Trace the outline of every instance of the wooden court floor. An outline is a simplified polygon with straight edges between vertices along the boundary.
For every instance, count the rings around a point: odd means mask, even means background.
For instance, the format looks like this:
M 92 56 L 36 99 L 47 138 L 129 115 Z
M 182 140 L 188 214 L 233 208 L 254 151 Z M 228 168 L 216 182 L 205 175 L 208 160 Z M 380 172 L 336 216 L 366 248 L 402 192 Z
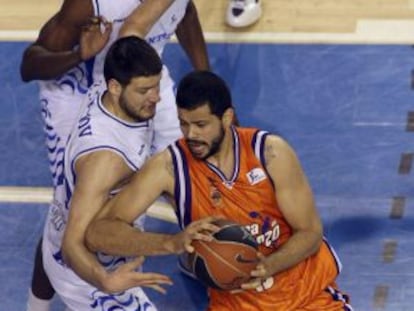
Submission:
M 250 42 L 259 42 L 354 43 L 379 43 L 410 44 L 414 42 L 414 0 L 263 0 L 264 15 L 258 23 L 245 29 L 234 29 L 227 26 L 224 21 L 224 15 L 228 0 L 194 0 L 198 8 L 204 30 L 208 41 L 231 42 L 245 41 Z M 34 38 L 39 28 L 60 6 L 62 0 L 0 0 L 0 40 L 30 40 Z

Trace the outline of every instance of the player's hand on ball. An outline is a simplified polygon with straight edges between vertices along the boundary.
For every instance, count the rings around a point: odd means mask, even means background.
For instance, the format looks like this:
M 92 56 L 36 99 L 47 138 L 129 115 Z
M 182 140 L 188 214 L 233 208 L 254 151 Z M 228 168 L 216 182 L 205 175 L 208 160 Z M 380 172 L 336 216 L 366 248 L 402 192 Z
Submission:
M 261 286 L 270 275 L 265 262 L 266 257 L 262 254 L 258 252 L 258 257 L 260 261 L 256 267 L 256 268 L 251 271 L 251 276 L 252 278 L 247 282 L 241 285 L 241 289 L 243 290 L 247 290 L 256 289 Z
M 202 219 L 195 221 L 191 223 L 181 232 L 175 235 L 175 253 L 181 253 L 185 251 L 191 253 L 194 251 L 194 247 L 191 244 L 193 240 L 212 241 L 212 235 L 221 228 L 216 225 L 212 223 L 219 218 L 215 217 L 207 217 Z

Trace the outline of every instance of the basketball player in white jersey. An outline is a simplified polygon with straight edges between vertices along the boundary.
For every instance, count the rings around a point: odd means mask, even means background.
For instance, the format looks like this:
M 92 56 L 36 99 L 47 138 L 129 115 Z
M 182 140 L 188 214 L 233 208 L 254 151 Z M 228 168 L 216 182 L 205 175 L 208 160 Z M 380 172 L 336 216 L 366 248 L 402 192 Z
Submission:
M 205 69 L 209 67 L 207 53 L 196 9 L 191 0 L 148 0 L 144 2 L 137 0 L 119 1 L 105 0 L 64 0 L 61 8 L 41 29 L 38 39 L 26 49 L 21 66 L 21 72 L 23 81 L 40 80 L 40 97 L 45 125 L 49 159 L 55 187 L 63 183 L 63 154 L 68 135 L 78 115 L 82 100 L 94 79 L 98 80 L 102 75 L 102 52 L 97 58 L 93 57 L 107 45 L 112 31 L 112 25 L 117 30 L 130 11 L 138 5 L 144 12 L 132 21 L 132 27 L 141 26 L 148 42 L 155 46 L 160 54 L 174 31 L 181 45 L 186 52 L 195 69 Z M 173 119 L 175 106 L 172 88 L 173 84 L 165 67 L 161 86 L 162 100 L 155 124 L 155 133 L 152 147 L 154 152 L 161 149 L 180 135 L 177 122 Z M 44 274 L 39 243 L 37 250 L 31 290 L 29 294 L 28 311 L 44 311 L 48 310 L 53 291 Z M 103 22 L 104 30 L 99 36 L 92 37 L 88 31 L 81 31 L 90 21 L 91 16 L 107 14 L 106 19 L 112 23 Z M 117 36 L 114 30 L 111 40 Z M 162 15 L 167 8 L 168 12 Z M 172 113 L 168 107 L 173 108 Z
M 64 160 L 64 183 L 56 187 L 54 199 L 50 206 L 43 237 L 43 259 L 45 269 L 54 288 L 61 298 L 68 310 L 77 311 L 97 310 L 101 311 L 119 308 L 123 310 L 156 310 L 139 286 L 148 286 L 163 292 L 162 284 L 170 284 L 168 277 L 153 273 L 141 273 L 134 270 L 142 263 L 139 259 L 122 266 L 129 259 L 101 255 L 98 262 L 94 254 L 89 253 L 83 245 L 84 234 L 89 222 L 113 193 L 125 183 L 134 171 L 138 170 L 150 155 L 153 128 L 153 118 L 160 98 L 159 85 L 161 77 L 162 63 L 157 53 L 146 41 L 135 36 L 118 39 L 111 47 L 105 61 L 105 79 L 108 84 L 107 91 L 100 82 L 93 85 L 88 94 L 88 99 L 71 134 L 65 149 Z M 88 283 L 81 279 L 73 270 L 80 274 Z M 81 258 L 78 262 L 72 258 Z

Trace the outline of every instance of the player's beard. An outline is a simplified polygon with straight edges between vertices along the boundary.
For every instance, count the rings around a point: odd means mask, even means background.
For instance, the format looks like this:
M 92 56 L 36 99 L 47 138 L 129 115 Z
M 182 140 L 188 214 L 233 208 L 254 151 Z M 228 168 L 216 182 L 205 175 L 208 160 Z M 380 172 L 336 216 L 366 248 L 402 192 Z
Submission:
M 132 106 L 126 98 L 125 97 L 123 92 L 120 97 L 120 106 L 125 113 L 131 118 L 135 120 L 137 122 L 141 122 L 146 121 L 154 117 L 155 113 L 155 106 L 153 113 L 143 116 L 140 112 L 133 109 Z M 144 111 L 144 108 L 140 110 Z
M 224 129 L 221 125 L 219 135 L 217 136 L 211 141 L 210 146 L 207 153 L 206 154 L 201 156 L 197 154 L 189 147 L 190 152 L 191 152 L 194 157 L 201 160 L 205 160 L 210 157 L 217 153 L 220 150 L 222 142 L 223 142 L 225 133 L 224 134 Z M 191 143 L 195 143 L 202 144 L 206 146 L 208 146 L 208 144 L 202 141 L 196 140 L 186 139 L 187 145 L 191 145 Z

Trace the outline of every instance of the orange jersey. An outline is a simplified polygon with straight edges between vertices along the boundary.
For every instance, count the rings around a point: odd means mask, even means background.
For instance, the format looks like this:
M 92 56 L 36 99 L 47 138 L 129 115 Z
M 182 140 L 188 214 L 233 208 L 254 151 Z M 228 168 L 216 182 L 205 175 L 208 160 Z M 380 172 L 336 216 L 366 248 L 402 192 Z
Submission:
M 259 245 L 259 251 L 266 255 L 273 253 L 291 237 L 292 229 L 281 213 L 276 198 L 276 190 L 265 168 L 263 153 L 265 140 L 268 133 L 257 129 L 233 128 L 234 152 L 234 168 L 230 178 L 226 178 L 219 168 L 205 161 L 194 159 L 183 138 L 170 148 L 174 164 L 176 185 L 175 198 L 179 223 L 183 227 L 196 220 L 213 215 L 220 215 L 246 226 L 255 237 Z M 330 246 L 325 241 L 317 253 L 295 266 L 268 279 L 258 289 L 235 294 L 209 288 L 210 299 L 209 310 L 261 310 L 265 311 L 313 310 L 318 311 L 353 310 L 345 304 L 346 299 L 335 289 L 334 281 L 340 271 L 340 264 Z

